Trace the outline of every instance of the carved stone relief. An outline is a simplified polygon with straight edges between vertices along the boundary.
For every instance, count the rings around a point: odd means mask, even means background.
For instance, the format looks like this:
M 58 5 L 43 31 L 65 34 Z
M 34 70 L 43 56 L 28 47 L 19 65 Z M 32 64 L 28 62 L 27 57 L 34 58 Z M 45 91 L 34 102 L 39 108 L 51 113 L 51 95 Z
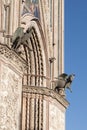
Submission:
M 14 72 L 9 68 L 3 64 L 1 66 L 1 73 L 0 77 L 1 75 L 0 91 L 0 130 L 19 130 L 20 121 L 21 107 L 21 85 L 22 87 L 21 77 Z

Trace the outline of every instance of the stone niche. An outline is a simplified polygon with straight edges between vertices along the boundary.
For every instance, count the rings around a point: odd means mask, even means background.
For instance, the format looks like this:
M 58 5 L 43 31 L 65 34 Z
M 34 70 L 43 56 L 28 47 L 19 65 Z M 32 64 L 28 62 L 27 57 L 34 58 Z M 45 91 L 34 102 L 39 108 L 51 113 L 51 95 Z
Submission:
M 21 103 L 22 87 L 22 77 L 23 73 L 22 70 L 21 61 L 19 60 L 18 59 L 18 56 L 14 54 L 13 53 L 11 50 L 4 46 L 5 47 L 1 46 L 0 47 L 0 130 L 20 130 L 21 111 Z M 17 60 L 19 61 L 18 63 Z M 20 63 L 20 67 L 19 65 Z

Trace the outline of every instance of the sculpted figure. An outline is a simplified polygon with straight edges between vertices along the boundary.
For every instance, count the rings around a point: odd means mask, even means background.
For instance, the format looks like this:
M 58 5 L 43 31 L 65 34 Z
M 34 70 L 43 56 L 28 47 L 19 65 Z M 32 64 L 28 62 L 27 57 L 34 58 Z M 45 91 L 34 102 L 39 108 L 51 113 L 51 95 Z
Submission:
M 18 47 L 19 47 L 21 42 L 21 39 L 24 35 L 24 31 L 23 33 L 24 28 L 22 27 L 18 27 L 14 33 L 12 39 L 12 44 L 13 42 L 12 47 L 15 51 Z
M 69 89 L 72 93 L 71 86 L 71 84 L 75 76 L 75 74 L 73 74 L 69 75 L 64 73 L 60 75 L 59 76 L 58 78 L 55 82 L 55 86 L 54 90 L 57 92 L 59 92 L 61 90 L 65 91 L 65 89 Z
M 28 41 L 29 38 L 31 33 L 32 33 L 32 28 L 29 28 L 24 34 L 24 28 L 22 27 L 18 27 L 14 33 L 12 39 L 12 44 L 11 48 L 13 49 L 20 54 L 22 53 L 20 49 L 21 49 L 21 45 L 23 45 L 27 47 L 28 47 L 29 51 L 33 51 L 32 50 L 29 45 L 28 42 L 25 41 Z

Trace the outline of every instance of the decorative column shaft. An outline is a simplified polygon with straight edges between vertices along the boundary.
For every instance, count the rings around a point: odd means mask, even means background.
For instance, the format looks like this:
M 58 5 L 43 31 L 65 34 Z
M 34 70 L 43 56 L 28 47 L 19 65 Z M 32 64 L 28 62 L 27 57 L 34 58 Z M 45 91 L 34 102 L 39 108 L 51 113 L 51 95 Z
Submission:
M 38 122 L 39 118 L 38 117 L 39 111 L 38 110 L 39 106 L 38 105 L 39 100 L 36 95 L 35 104 L 35 130 L 38 130 Z
M 32 97 L 30 100 L 30 128 L 29 126 L 30 130 L 34 130 L 34 99 Z
M 26 105 L 24 105 L 24 110 L 26 114 L 24 118 L 23 116 L 24 120 L 26 116 L 27 119 L 26 120 L 27 127 L 21 130 L 58 130 L 58 127 L 61 130 L 65 130 L 65 111 L 68 105 L 68 102 L 64 99 L 66 98 L 64 98 L 54 91 L 54 90 L 42 87 L 23 87 L 23 93 L 26 94 L 26 95 L 29 99 L 26 100 L 28 101 Z M 25 125 L 24 123 L 26 122 L 22 122 L 24 125 L 22 126 L 26 126 Z M 28 111 L 29 108 L 29 113 Z M 28 105 L 30 106 L 27 106 Z
M 43 104 L 42 97 L 40 95 L 39 102 L 39 130 L 43 130 Z

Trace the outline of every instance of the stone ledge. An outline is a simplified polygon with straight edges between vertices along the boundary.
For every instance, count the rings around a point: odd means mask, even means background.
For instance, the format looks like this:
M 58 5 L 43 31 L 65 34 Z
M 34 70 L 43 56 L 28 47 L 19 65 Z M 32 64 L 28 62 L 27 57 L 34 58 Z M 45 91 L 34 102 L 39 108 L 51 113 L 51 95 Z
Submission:
M 62 95 L 60 95 L 53 90 L 45 87 L 41 87 L 33 86 L 29 87 L 31 86 L 23 86 L 23 92 L 26 93 L 35 94 L 39 94 L 45 96 L 43 95 L 50 97 L 54 99 L 56 99 L 56 101 L 57 101 L 61 104 L 66 108 L 67 108 L 69 104 L 67 100 L 62 97 L 60 96 Z

